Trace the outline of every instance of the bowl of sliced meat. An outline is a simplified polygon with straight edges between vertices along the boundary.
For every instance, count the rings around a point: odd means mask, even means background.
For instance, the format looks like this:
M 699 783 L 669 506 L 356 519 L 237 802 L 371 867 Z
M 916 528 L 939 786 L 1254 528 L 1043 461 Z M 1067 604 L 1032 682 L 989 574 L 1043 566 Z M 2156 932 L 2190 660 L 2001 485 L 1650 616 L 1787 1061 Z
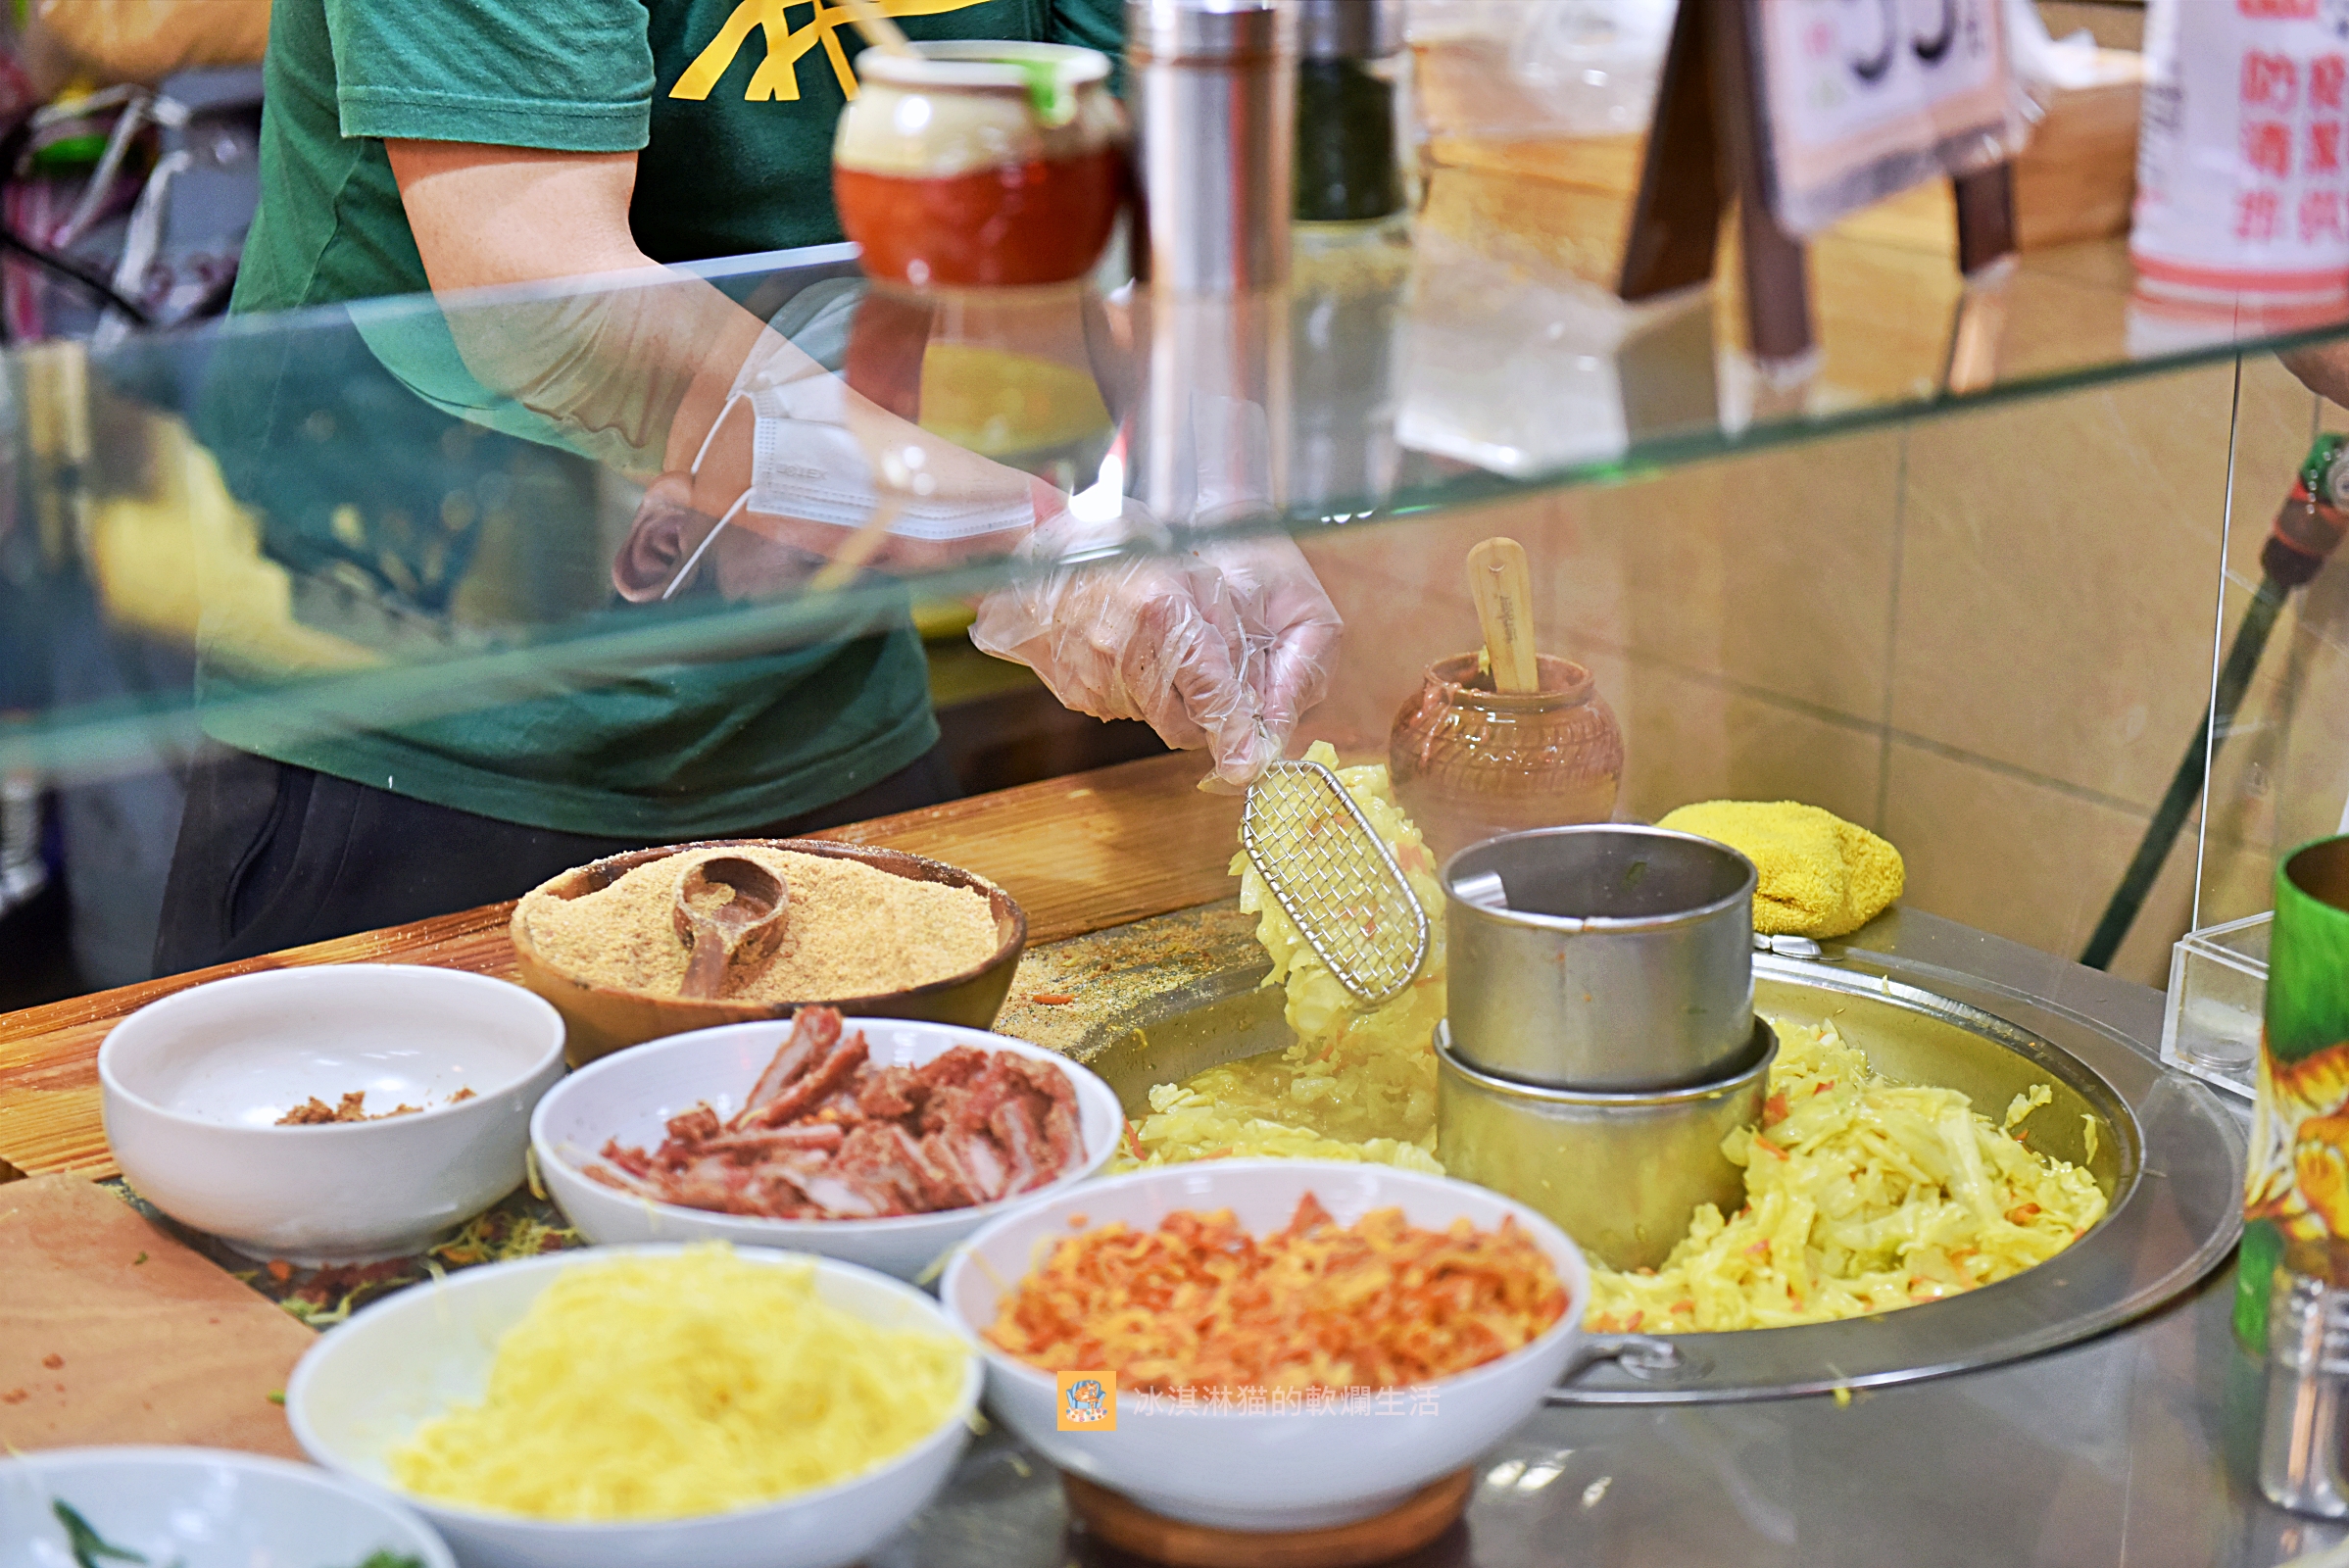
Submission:
M 971 1028 L 913 1020 L 851 1018 L 813 1006 L 785 1021 L 737 1024 L 674 1036 L 612 1054 L 569 1075 L 540 1102 L 531 1123 L 532 1149 L 549 1193 L 585 1239 L 598 1246 L 703 1239 L 821 1253 L 913 1280 L 962 1237 L 1008 1208 L 1095 1174 L 1112 1154 L 1124 1121 L 1115 1093 L 1086 1068 L 1043 1048 Z

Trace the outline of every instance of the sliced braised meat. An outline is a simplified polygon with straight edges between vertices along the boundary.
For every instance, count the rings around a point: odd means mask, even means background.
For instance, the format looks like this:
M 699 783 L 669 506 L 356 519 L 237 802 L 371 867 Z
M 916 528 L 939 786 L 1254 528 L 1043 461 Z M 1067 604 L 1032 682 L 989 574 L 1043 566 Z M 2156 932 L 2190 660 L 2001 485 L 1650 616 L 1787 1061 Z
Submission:
M 1023 1193 L 1049 1179 L 1044 1167 L 1046 1142 L 1030 1098 L 1007 1098 L 999 1103 L 990 1119 L 990 1128 L 1006 1153 L 1008 1193 Z
M 924 1083 L 934 1088 L 961 1085 L 982 1073 L 996 1054 L 973 1047 L 957 1045 L 916 1070 Z
M 708 1152 L 723 1154 L 741 1160 L 753 1160 L 763 1154 L 790 1150 L 808 1150 L 826 1152 L 839 1149 L 846 1135 L 842 1127 L 835 1123 L 798 1123 L 781 1128 L 722 1133 L 704 1140 L 699 1147 Z
M 733 1125 L 739 1129 L 778 1127 L 799 1119 L 836 1091 L 850 1084 L 867 1059 L 867 1048 L 861 1033 L 836 1044 L 826 1057 L 799 1077 L 773 1099 L 735 1117 Z
M 590 1178 L 615 1190 L 713 1211 L 778 1218 L 872 1218 L 937 1211 L 988 1202 L 1046 1184 L 1079 1162 L 1083 1152 L 1073 1086 L 1053 1065 L 1011 1053 L 957 1046 L 919 1067 L 874 1066 L 861 1032 L 848 1035 L 831 1009 L 805 1008 L 739 1112 L 724 1120 L 706 1104 L 668 1118 L 663 1142 L 652 1152 L 609 1142 Z
M 869 1072 L 858 1089 L 856 1102 L 860 1113 L 869 1118 L 891 1121 L 917 1114 L 930 1092 L 915 1068 L 886 1067 Z
M 700 1104 L 669 1119 L 664 1126 L 668 1139 L 681 1143 L 698 1143 L 716 1136 L 721 1131 L 721 1124 L 714 1110 L 707 1104 Z
M 745 1102 L 745 1111 L 755 1109 L 770 1102 L 831 1050 L 842 1030 L 841 1014 L 831 1008 L 801 1008 L 794 1014 L 792 1031 L 758 1080 Z

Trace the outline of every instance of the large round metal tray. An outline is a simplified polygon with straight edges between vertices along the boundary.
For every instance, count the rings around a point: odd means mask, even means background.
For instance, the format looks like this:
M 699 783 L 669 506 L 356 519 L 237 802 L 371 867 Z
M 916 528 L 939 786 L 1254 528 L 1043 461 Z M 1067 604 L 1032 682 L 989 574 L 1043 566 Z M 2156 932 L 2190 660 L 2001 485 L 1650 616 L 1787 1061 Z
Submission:
M 2192 1287 L 2225 1258 L 2238 1235 L 2245 1135 L 2238 1121 L 2204 1086 L 2167 1070 L 2120 1029 L 2075 1005 L 1929 961 L 1832 948 L 1826 962 L 1756 956 L 1756 1007 L 1766 1014 L 1816 1024 L 1830 1019 L 1889 1078 L 1960 1089 L 1992 1117 L 2032 1083 L 2049 1084 L 2055 1100 L 2029 1120 L 2033 1147 L 2089 1168 L 2111 1200 L 2107 1218 L 2054 1260 L 1968 1295 L 1867 1318 L 1794 1328 L 1597 1341 L 1598 1357 L 1553 1392 L 1554 1403 L 1663 1403 L 1777 1397 L 1889 1385 L 2010 1362 L 2083 1340 L 2149 1313 Z M 1210 974 L 1094 1031 L 1078 1054 L 1120 1094 L 1130 1114 L 1147 1113 L 1149 1087 L 1289 1044 L 1279 992 L 1258 989 L 1262 967 Z M 1964 930 L 1933 921 L 1936 934 Z

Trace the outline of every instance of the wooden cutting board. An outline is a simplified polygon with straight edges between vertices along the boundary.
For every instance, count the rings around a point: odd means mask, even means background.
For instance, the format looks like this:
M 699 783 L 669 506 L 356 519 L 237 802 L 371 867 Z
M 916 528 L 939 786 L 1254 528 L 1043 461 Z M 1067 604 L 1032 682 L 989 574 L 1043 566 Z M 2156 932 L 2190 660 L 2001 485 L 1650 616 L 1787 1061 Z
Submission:
M 298 1459 L 303 1457 L 274 1396 L 282 1393 L 295 1362 L 317 1337 L 290 1315 L 152 1224 L 112 1193 L 78 1176 L 38 1177 L 0 1186 L 0 1451 L 109 1444 L 180 1444 L 236 1448 Z

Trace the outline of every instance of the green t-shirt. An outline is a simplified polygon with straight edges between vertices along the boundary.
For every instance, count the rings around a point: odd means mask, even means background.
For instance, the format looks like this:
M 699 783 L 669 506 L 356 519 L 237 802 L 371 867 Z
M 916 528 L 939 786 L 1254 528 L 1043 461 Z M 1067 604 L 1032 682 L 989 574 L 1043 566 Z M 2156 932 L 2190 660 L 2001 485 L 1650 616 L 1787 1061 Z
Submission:
M 245 250 L 232 309 L 245 314 L 425 290 L 427 284 L 381 141 L 389 137 L 640 154 L 630 223 L 640 249 L 658 261 L 682 262 L 840 240 L 828 170 L 831 141 L 861 43 L 838 7 L 813 0 L 277 0 L 272 12 L 262 156 L 264 199 Z M 853 639 L 586 677 L 520 680 L 458 713 L 345 730 L 253 705 L 223 707 L 207 727 L 231 745 L 439 804 L 555 830 L 646 839 L 737 831 L 818 808 L 906 765 L 936 741 L 919 640 L 902 614 L 888 630 Z M 348 326 L 339 341 L 229 342 L 220 360 L 241 378 L 206 429 L 240 498 L 263 514 L 266 548 L 293 564 L 346 558 L 361 533 L 360 568 L 377 555 L 378 515 L 405 544 L 415 517 L 452 478 L 449 408 L 505 428 L 466 398 L 354 390 L 372 377 L 400 385 L 362 355 Z M 1119 51 L 1122 0 L 883 0 L 912 37 L 1045 39 Z M 368 443 L 356 464 L 312 447 L 311 474 L 289 472 L 321 428 Z M 547 540 L 540 548 L 592 553 L 590 506 L 580 505 L 577 539 Z M 429 538 L 422 555 L 445 570 L 465 553 Z M 416 569 L 393 565 L 395 591 L 415 590 Z M 208 671 L 208 691 L 238 689 Z

